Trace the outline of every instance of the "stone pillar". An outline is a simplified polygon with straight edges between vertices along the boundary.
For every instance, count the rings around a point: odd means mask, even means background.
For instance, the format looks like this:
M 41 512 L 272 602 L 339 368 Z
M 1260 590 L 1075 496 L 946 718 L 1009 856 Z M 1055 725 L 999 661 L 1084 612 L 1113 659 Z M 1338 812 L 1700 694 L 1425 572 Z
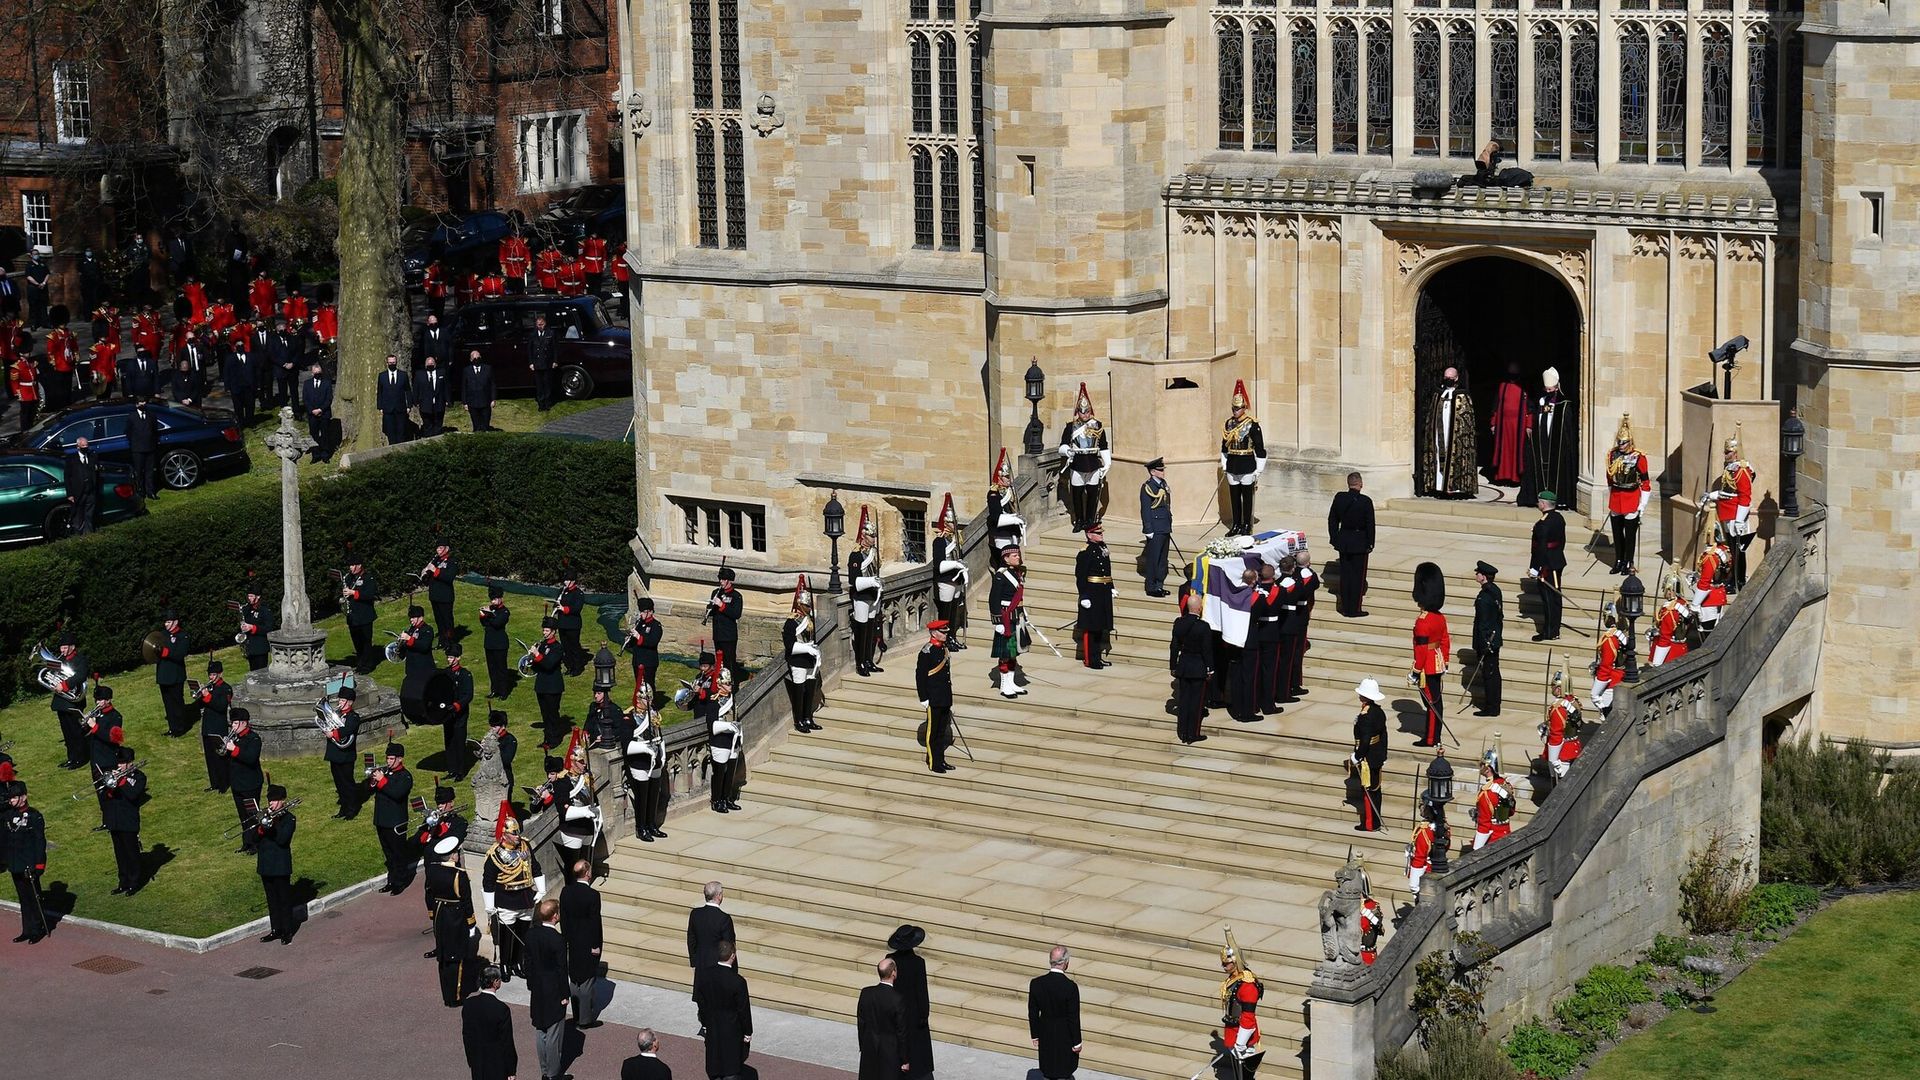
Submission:
M 1307 1018 L 1310 1031 L 1307 1075 L 1314 1080 L 1366 1080 L 1373 1076 L 1377 1051 L 1374 1035 L 1374 1001 L 1370 998 L 1349 1002 L 1314 996 L 1308 998 Z

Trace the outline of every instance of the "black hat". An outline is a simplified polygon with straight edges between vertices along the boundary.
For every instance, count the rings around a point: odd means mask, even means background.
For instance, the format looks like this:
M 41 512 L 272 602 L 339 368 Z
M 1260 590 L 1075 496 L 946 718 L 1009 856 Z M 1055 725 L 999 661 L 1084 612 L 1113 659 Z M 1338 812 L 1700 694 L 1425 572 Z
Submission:
M 504 588 L 497 584 L 495 585 L 489 585 L 488 592 L 489 599 L 504 598 Z
M 715 661 L 715 656 L 713 652 L 703 648 L 698 657 L 698 663 L 703 666 L 712 665 Z
M 396 742 L 390 741 L 385 748 L 385 755 L 391 757 L 404 757 L 405 753 L 405 749 L 403 744 Z
M 444 785 L 436 785 L 434 792 L 435 803 L 447 803 L 453 801 L 455 797 L 455 790 L 451 787 Z
M 179 621 L 179 614 L 173 609 L 169 608 L 164 610 L 161 617 L 163 622 L 168 622 Z
M 134 751 L 132 747 L 122 743 L 115 746 L 115 750 L 116 760 L 120 762 L 128 762 L 134 760 Z
M 1446 604 L 1446 585 L 1443 571 L 1436 563 L 1422 561 L 1415 569 L 1412 596 L 1417 606 L 1426 611 L 1437 612 Z
M 223 673 L 224 669 L 223 662 L 219 660 L 215 659 L 209 661 L 207 667 L 208 674 L 218 674 Z
M 409 619 L 416 618 L 425 618 L 425 612 L 423 608 L 417 605 L 410 605 L 407 611 L 407 616 Z
M 556 618 L 552 616 L 547 616 L 542 619 L 541 625 L 542 629 L 558 629 L 558 622 Z
M 243 707 L 235 707 L 230 709 L 228 715 L 229 723 L 239 723 L 250 724 L 251 719 L 250 710 Z
M 1493 578 L 1497 576 L 1497 569 L 1484 560 L 1476 561 L 1475 568 L 1475 572 L 1488 578 Z
M 463 657 L 463 646 L 459 641 L 449 643 L 444 650 L 446 656 L 450 658 Z
M 733 581 L 736 577 L 734 570 L 730 567 L 721 567 L 717 574 L 718 581 Z
M 61 646 L 77 646 L 77 635 L 70 630 L 62 632 L 58 640 L 57 644 Z
M 270 784 L 267 789 L 266 798 L 270 802 L 287 800 L 287 790 L 283 785 L 277 784 Z
M 652 597 L 640 597 L 635 604 L 635 612 L 649 612 L 655 610 L 655 605 Z
M 552 773 L 564 771 L 564 762 L 562 758 L 551 755 L 547 755 L 544 760 L 544 768 L 547 773 Z
M 363 564 L 364 560 L 361 555 L 352 548 L 351 543 L 347 547 L 345 556 L 349 567 Z
M 924 929 L 912 924 L 903 924 L 891 935 L 887 943 L 888 948 L 894 951 L 909 950 L 915 948 L 926 940 L 927 935 Z
M 357 699 L 357 691 L 352 685 L 346 685 L 341 687 L 336 696 L 337 699 L 347 701 L 353 701 Z
M 107 701 L 113 699 L 113 690 L 111 686 L 103 684 L 98 684 L 95 688 L 95 701 Z
M 488 721 L 490 727 L 496 727 L 505 728 L 508 724 L 509 718 L 506 712 L 498 710 L 493 710 L 489 712 Z
M 1149 471 L 1160 470 L 1165 468 L 1165 462 L 1164 457 L 1158 457 L 1146 463 L 1145 468 Z
M 5 797 L 9 799 L 26 796 L 29 793 L 25 782 L 16 780 L 6 785 Z

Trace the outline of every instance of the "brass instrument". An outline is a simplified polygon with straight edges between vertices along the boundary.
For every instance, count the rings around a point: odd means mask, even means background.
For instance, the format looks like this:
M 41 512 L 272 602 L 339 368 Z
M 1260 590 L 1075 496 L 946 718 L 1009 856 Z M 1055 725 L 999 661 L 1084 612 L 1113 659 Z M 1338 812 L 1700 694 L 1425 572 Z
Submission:
M 227 829 L 222 836 L 222 840 L 232 840 L 251 827 L 270 825 L 277 817 L 300 806 L 303 800 L 296 797 L 284 803 L 281 811 L 275 811 L 270 808 L 257 809 L 244 821 Z
M 314 707 L 314 724 L 329 741 L 339 742 L 338 735 L 345 725 L 346 718 L 333 703 L 323 697 Z
M 249 637 L 243 625 L 235 633 L 233 640 L 235 645 L 244 645 Z M 225 602 L 229 609 L 237 613 L 241 611 L 244 606 L 241 602 L 229 600 Z
M 519 675 L 524 678 L 531 678 L 534 674 L 533 665 L 536 659 L 537 645 L 531 645 L 523 640 L 516 638 L 516 642 L 520 644 L 524 651 L 516 666 Z
M 425 816 L 426 805 L 423 797 L 417 795 L 410 797 L 408 819 L 404 820 L 392 827 L 393 833 L 397 836 L 406 837 L 412 835 L 414 830 L 410 830 L 408 822 L 411 818 L 411 814 L 416 812 L 421 813 Z
M 390 630 L 385 632 L 389 634 L 392 639 L 385 645 L 384 654 L 387 663 L 399 663 L 403 661 L 404 654 L 401 634 Z
M 530 807 L 545 801 L 552 795 L 554 781 L 548 780 L 535 787 L 523 789 L 528 792 Z
M 37 647 L 36 663 L 42 666 L 35 673 L 35 679 L 42 688 L 54 693 L 58 693 L 61 682 L 73 682 L 78 674 L 69 662 L 42 644 Z
M 82 715 L 79 722 L 80 727 L 90 732 L 107 710 L 107 703 L 97 703 Z
M 143 759 L 118 765 L 113 769 L 100 774 L 88 786 L 73 793 L 70 798 L 77 801 L 91 797 L 97 792 L 106 790 L 116 785 L 132 772 L 142 767 L 145 763 Z
M 351 590 L 345 583 L 345 572 L 338 570 L 328 570 L 328 576 L 340 584 L 340 601 L 343 607 L 352 599 Z

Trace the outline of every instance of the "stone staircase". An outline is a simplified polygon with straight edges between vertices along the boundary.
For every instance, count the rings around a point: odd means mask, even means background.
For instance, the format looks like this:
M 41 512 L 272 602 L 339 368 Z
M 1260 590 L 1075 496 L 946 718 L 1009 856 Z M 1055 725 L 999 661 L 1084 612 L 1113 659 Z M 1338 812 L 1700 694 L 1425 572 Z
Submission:
M 1375 896 L 1393 907 L 1408 901 L 1401 864 L 1415 791 L 1430 754 L 1410 747 L 1420 712 L 1405 687 L 1413 607 L 1407 597 L 1414 562 L 1433 557 L 1450 572 L 1450 618 L 1460 644 L 1468 634 L 1475 558 L 1511 568 L 1526 557 L 1509 524 L 1460 504 L 1410 505 L 1381 533 L 1366 620 L 1340 619 L 1326 591 L 1312 626 L 1307 697 L 1280 716 L 1242 725 L 1214 712 L 1205 743 L 1183 748 L 1174 738 L 1165 665 L 1172 601 L 1147 598 L 1130 569 L 1140 550 L 1112 529 L 1118 597 L 1115 667 L 1096 673 L 1072 659 L 1070 630 L 1053 631 L 1074 613 L 1071 563 L 1082 541 L 1060 530 L 1029 544 L 1031 617 L 1065 653 L 1029 652 L 1030 694 L 1009 702 L 993 691 L 981 595 L 975 594 L 973 647 L 955 654 L 956 718 L 965 743 L 948 754 L 958 772 L 930 775 L 913 740 L 920 714 L 912 687 L 914 636 L 888 657 L 883 674 L 843 679 L 818 717 L 825 731 L 787 738 L 751 770 L 741 812 L 724 816 L 693 808 L 672 820 L 667 842 L 618 845 L 607 885 L 608 962 L 618 977 L 685 988 L 684 920 L 704 880 L 724 880 L 753 994 L 763 1006 L 845 1020 L 894 926 L 909 921 L 927 928 L 935 1038 L 1028 1057 L 1024 991 L 1053 943 L 1071 945 L 1082 994 L 1087 1068 L 1134 1078 L 1190 1077 L 1208 1058 L 1208 1033 L 1218 1020 L 1216 952 L 1230 926 L 1269 990 L 1262 1011 L 1270 1075 L 1300 1076 L 1304 992 L 1320 956 L 1316 904 L 1351 851 L 1371 867 Z M 1449 750 L 1462 781 L 1499 730 L 1513 775 L 1537 749 L 1538 700 L 1550 653 L 1512 613 L 1515 588 L 1508 581 L 1507 714 L 1479 719 L 1459 704 L 1457 659 L 1447 717 L 1462 746 Z M 1357 680 L 1379 677 L 1398 722 L 1384 785 L 1386 832 L 1360 833 L 1342 799 Z M 1603 573 L 1576 578 L 1574 602 L 1591 610 L 1610 581 Z M 1588 645 L 1570 633 L 1562 642 L 1583 676 Z M 1472 836 L 1456 804 L 1455 840 Z

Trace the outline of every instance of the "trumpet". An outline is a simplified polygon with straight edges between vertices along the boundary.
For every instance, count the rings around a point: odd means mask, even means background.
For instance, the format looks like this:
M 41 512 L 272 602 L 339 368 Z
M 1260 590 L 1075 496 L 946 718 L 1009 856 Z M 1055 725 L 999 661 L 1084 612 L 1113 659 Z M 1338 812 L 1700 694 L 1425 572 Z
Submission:
M 544 802 L 551 796 L 554 782 L 550 780 L 544 782 L 536 787 L 523 789 L 528 792 L 530 806 Z
M 81 727 L 89 731 L 106 712 L 106 704 L 96 704 L 82 715 L 79 722 Z
M 73 793 L 70 798 L 77 801 L 90 797 L 97 792 L 106 790 L 116 785 L 130 773 L 142 767 L 144 763 L 144 759 L 118 765 L 111 770 L 102 773 L 87 786 Z
M 280 811 L 274 811 L 269 808 L 257 810 L 241 823 L 230 827 L 222 834 L 222 840 L 232 840 L 251 827 L 270 825 L 279 816 L 300 806 L 303 801 L 297 797 L 286 802 Z

